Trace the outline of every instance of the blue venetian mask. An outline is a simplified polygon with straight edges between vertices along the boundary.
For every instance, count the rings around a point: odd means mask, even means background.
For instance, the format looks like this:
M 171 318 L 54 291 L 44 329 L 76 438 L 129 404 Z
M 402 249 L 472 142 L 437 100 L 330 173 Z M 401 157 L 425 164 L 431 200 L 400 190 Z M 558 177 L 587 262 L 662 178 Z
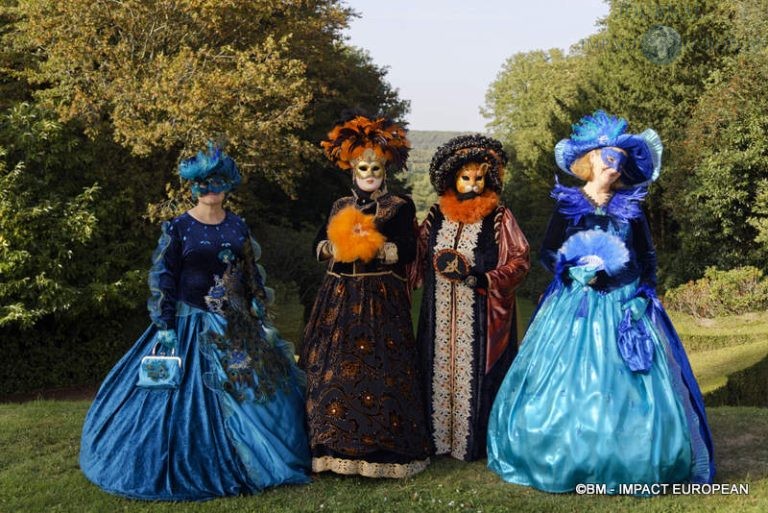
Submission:
M 232 182 L 219 175 L 213 175 L 204 179 L 194 181 L 191 187 L 192 193 L 195 198 L 210 193 L 215 193 L 226 192 L 232 189 Z
M 621 172 L 628 157 L 623 151 L 613 148 L 607 147 L 601 149 L 601 157 L 605 165 L 619 172 Z

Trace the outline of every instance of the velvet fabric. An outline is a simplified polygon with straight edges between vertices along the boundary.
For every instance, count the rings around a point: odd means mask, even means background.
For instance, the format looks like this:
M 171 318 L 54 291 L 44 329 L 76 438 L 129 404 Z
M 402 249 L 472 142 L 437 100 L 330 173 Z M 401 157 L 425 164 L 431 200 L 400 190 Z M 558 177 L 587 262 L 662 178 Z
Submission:
M 397 261 L 389 262 L 377 257 L 369 262 L 330 260 L 305 329 L 300 363 L 307 373 L 307 416 L 314 470 L 379 477 L 406 477 L 426 467 L 429 455 L 429 445 L 425 415 L 424 397 L 417 370 L 418 354 L 410 313 L 410 295 L 404 276 L 406 267 L 415 258 L 414 205 L 409 197 L 383 193 L 364 194 L 354 190 L 354 195 L 338 199 L 331 210 L 330 219 L 346 208 L 357 208 L 364 214 L 373 216 L 376 228 L 396 250 Z M 319 246 L 328 242 L 328 227 L 323 225 L 318 232 L 313 250 L 317 255 Z
M 154 500 L 202 500 L 222 496 L 252 493 L 274 485 L 308 482 L 309 454 L 303 415 L 303 392 L 297 384 L 276 394 L 273 400 L 263 403 L 239 402 L 226 392 L 206 387 L 205 380 L 225 374 L 220 361 L 204 355 L 200 334 L 208 330 L 224 334 L 225 322 L 222 316 L 180 302 L 177 315 L 178 353 L 182 358 L 183 378 L 177 390 L 152 390 L 135 386 L 140 360 L 154 347 L 157 329 L 152 325 L 110 372 L 100 388 L 86 418 L 81 441 L 80 466 L 87 478 L 108 492 L 132 498 Z
M 80 466 L 86 477 L 106 491 L 131 498 L 154 500 L 203 500 L 220 496 L 252 493 L 274 485 L 307 482 L 310 461 L 304 417 L 304 375 L 296 366 L 291 345 L 282 339 L 266 317 L 265 303 L 268 299 L 264 270 L 256 263 L 261 252 L 243 221 L 230 212 L 219 225 L 206 225 L 185 214 L 165 224 L 155 256 L 150 281 L 154 296 L 149 305 L 154 322 L 115 366 L 104 380 L 86 417 L 81 439 Z M 141 361 L 168 332 L 161 329 L 172 325 L 176 332 L 175 354 L 182 359 L 182 377 L 177 389 L 149 389 L 136 386 Z

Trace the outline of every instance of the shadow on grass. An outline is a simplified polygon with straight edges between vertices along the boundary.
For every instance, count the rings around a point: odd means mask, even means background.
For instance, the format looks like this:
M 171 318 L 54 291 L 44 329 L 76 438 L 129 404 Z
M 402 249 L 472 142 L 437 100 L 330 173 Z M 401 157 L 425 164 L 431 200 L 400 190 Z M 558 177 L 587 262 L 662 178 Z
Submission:
M 768 408 L 752 408 L 723 406 L 707 410 L 715 447 L 715 461 L 717 468 L 716 482 L 735 483 L 751 481 L 768 478 L 768 444 L 764 444 L 768 430 Z
M 768 408 L 768 355 L 754 365 L 728 375 L 726 385 L 715 390 L 705 395 L 705 403 L 707 407 L 722 406 L 747 406 Z

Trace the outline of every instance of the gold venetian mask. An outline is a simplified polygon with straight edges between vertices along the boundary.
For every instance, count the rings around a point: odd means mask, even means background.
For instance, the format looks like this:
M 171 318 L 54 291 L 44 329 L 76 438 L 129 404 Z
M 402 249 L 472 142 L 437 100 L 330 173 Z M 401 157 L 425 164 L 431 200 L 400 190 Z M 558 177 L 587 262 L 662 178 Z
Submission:
M 380 188 L 385 178 L 385 166 L 386 162 L 384 158 L 376 153 L 373 149 L 366 148 L 361 155 L 350 162 L 354 171 L 354 179 L 358 187 L 362 190 L 368 192 L 372 192 Z
M 471 193 L 482 194 L 485 187 L 485 178 L 490 166 L 486 163 L 468 163 L 457 172 L 455 185 L 458 193 L 463 194 Z
M 383 158 L 375 153 L 373 149 L 367 148 L 359 157 L 351 161 L 355 176 L 360 179 L 377 178 L 383 178 L 385 173 L 385 162 Z

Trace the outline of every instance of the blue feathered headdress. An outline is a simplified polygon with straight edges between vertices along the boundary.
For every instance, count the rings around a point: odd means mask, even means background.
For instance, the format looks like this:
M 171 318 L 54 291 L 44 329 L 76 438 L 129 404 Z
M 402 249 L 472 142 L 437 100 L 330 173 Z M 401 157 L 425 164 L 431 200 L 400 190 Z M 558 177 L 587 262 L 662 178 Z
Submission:
M 621 175 L 621 182 L 629 186 L 645 185 L 657 179 L 661 168 L 661 156 L 663 148 L 660 138 L 654 130 L 648 129 L 640 134 L 625 134 L 628 124 L 625 119 L 612 116 L 601 109 L 591 115 L 585 116 L 576 124 L 572 126 L 573 131 L 570 138 L 561 140 L 555 147 L 555 156 L 558 167 L 572 176 L 571 166 L 578 158 L 595 149 L 606 147 L 619 147 L 627 153 L 628 158 Z
M 609 275 L 613 276 L 620 272 L 629 260 L 629 252 L 623 241 L 617 236 L 596 228 L 591 230 L 581 231 L 574 234 L 565 241 L 559 250 L 561 257 L 567 262 L 573 262 L 577 265 L 582 265 L 581 260 L 587 257 L 597 257 L 601 261 L 601 266 Z
M 230 190 L 241 183 L 241 176 L 237 167 L 233 159 L 224 153 L 220 147 L 209 141 L 207 152 L 200 151 L 193 157 L 183 160 L 179 166 L 179 173 L 181 178 L 195 182 L 203 182 L 215 176 L 224 184 L 218 192 L 222 190 Z

